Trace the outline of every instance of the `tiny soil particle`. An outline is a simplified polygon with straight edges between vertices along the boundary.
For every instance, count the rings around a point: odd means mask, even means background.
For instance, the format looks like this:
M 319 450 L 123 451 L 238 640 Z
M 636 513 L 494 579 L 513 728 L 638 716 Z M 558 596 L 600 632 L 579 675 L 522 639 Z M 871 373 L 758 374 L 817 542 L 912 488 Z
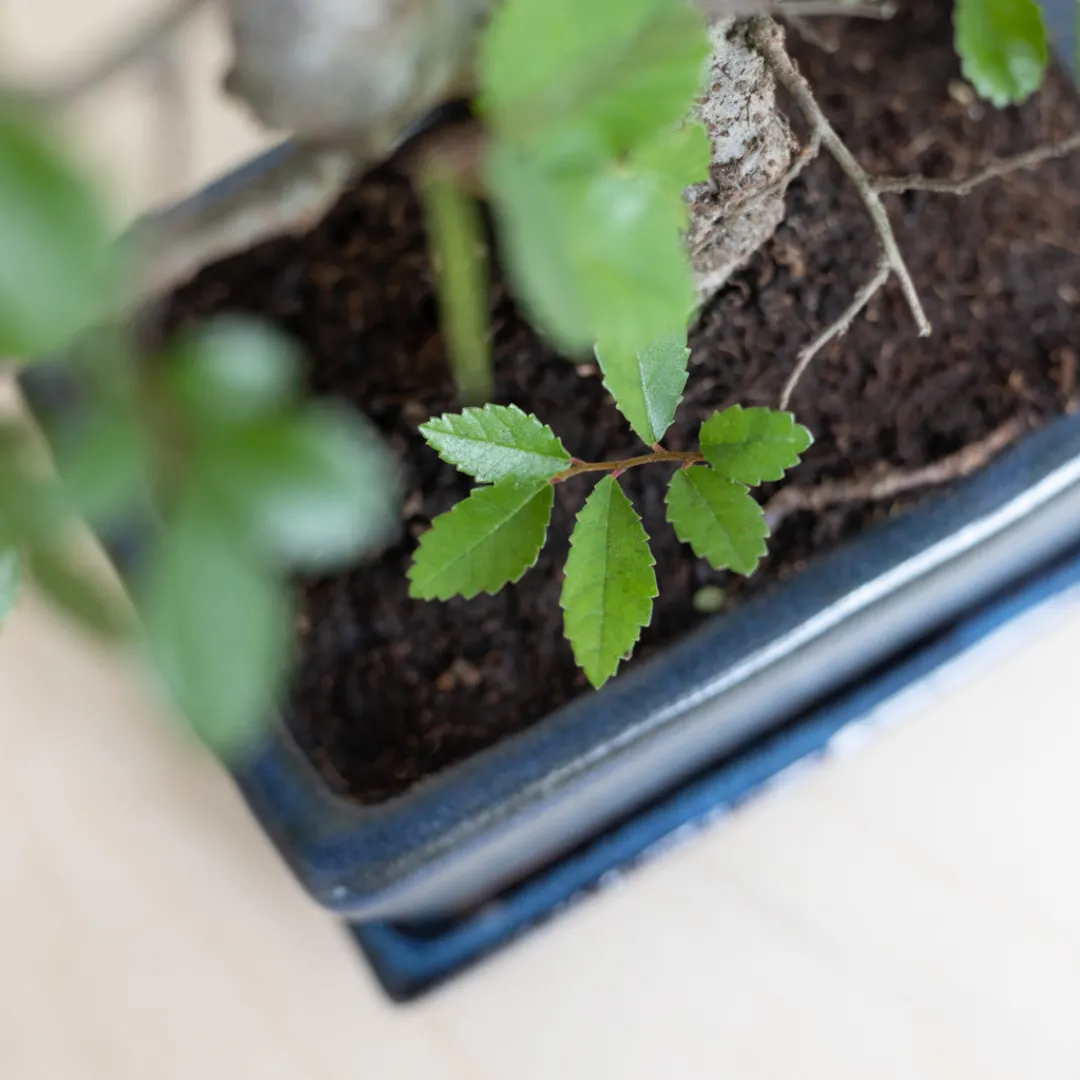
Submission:
M 406 181 L 389 166 L 368 177 L 308 236 L 271 243 L 210 268 L 172 300 L 170 326 L 227 310 L 266 315 L 305 345 L 312 393 L 341 395 L 369 414 L 402 460 L 406 475 L 403 542 L 372 563 L 340 576 L 299 582 L 298 655 L 288 723 L 333 788 L 367 804 L 381 801 L 533 723 L 588 688 L 563 638 L 559 590 L 573 516 L 591 490 L 593 476 L 560 484 L 547 546 L 535 568 L 499 595 L 439 604 L 408 599 L 405 574 L 417 535 L 471 487 L 422 443 L 416 426 L 430 415 L 454 409 L 419 210 Z M 822 351 L 796 391 L 791 407 L 818 440 L 789 481 L 798 486 L 926 465 L 973 443 L 1016 415 L 1038 423 L 1077 405 L 1076 341 L 1080 341 L 1080 157 L 987 184 L 965 199 L 921 193 L 886 197 L 897 235 L 934 326 L 934 336 L 920 340 L 899 292 L 891 283 L 844 339 Z M 864 165 L 875 172 L 963 176 L 995 156 L 1015 153 L 1080 128 L 1080 108 L 1066 77 L 1055 73 L 1042 93 L 1018 110 L 975 109 L 957 87 L 947 4 L 918 4 L 887 25 L 851 20 L 826 27 L 841 45 L 831 56 L 793 39 L 792 47 L 832 121 Z M 711 304 L 692 336 L 691 381 L 666 447 L 687 450 L 703 417 L 733 403 L 774 406 L 799 348 L 846 307 L 856 289 L 874 273 L 878 247 L 861 204 L 832 161 L 821 157 L 788 193 L 788 217 L 775 237 Z M 715 573 L 678 542 L 663 516 L 667 467 L 633 469 L 621 479 L 654 541 L 660 596 L 632 664 L 699 624 L 702 589 L 723 588 L 725 618 L 737 618 L 741 600 L 803 569 L 809 559 L 903 509 L 904 504 L 854 505 L 789 517 L 771 541 L 769 558 L 750 581 Z M 515 403 L 551 424 L 574 455 L 592 461 L 643 452 L 584 357 L 569 363 L 542 347 L 497 281 L 491 291 L 498 401 Z

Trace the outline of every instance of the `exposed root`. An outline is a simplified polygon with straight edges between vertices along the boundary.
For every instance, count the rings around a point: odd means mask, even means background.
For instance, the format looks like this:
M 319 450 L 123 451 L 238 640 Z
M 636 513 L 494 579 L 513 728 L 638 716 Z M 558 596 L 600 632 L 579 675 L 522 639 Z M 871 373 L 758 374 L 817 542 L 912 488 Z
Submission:
M 1027 429 L 1028 421 L 1023 417 L 1016 417 L 998 427 L 988 436 L 935 463 L 918 469 L 878 471 L 869 476 L 848 481 L 826 482 L 811 488 L 785 487 L 769 501 L 765 508 L 766 521 L 774 532 L 791 514 L 804 511 L 819 513 L 831 507 L 868 502 L 882 502 L 909 492 L 940 485 L 965 477 L 979 470 L 1019 437 Z
M 1042 145 L 1011 157 L 998 159 L 966 178 L 950 181 L 917 176 L 884 177 L 873 180 L 873 187 L 879 194 L 918 191 L 965 196 L 986 182 L 1035 167 L 1048 161 L 1070 155 L 1080 149 L 1080 131 L 1059 141 Z
M 823 144 L 855 186 L 873 223 L 892 274 L 897 278 L 922 337 L 931 334 L 931 326 L 897 242 L 891 224 L 872 177 L 861 167 L 823 113 L 810 87 L 786 51 L 781 28 L 772 19 L 755 19 L 752 30 L 752 41 L 779 81 L 790 94 L 814 132 L 820 135 Z
M 890 265 L 883 260 L 874 276 L 858 292 L 849 307 L 831 324 L 827 327 L 811 342 L 800 351 L 796 365 L 785 385 L 779 400 L 779 409 L 786 410 L 800 379 L 818 352 L 828 344 L 848 331 L 853 322 L 885 284 L 892 273 Z
M 897 278 L 922 336 L 929 335 L 931 328 L 880 198 L 881 194 L 920 191 L 965 196 L 984 183 L 1080 151 L 1080 132 L 1053 143 L 1042 145 L 1014 156 L 995 160 L 969 177 L 956 180 L 940 180 L 917 175 L 874 178 L 861 167 L 825 117 L 810 87 L 785 50 L 782 33 L 771 19 L 755 19 L 751 39 L 779 81 L 791 95 L 811 127 L 812 137 L 788 172 L 773 188 L 783 192 L 824 145 L 854 184 L 870 216 L 885 254 L 873 278 L 858 291 L 849 307 L 798 354 L 794 368 L 780 395 L 779 408 L 787 409 L 797 385 L 815 356 L 829 343 L 846 333 L 854 320 L 894 274 Z

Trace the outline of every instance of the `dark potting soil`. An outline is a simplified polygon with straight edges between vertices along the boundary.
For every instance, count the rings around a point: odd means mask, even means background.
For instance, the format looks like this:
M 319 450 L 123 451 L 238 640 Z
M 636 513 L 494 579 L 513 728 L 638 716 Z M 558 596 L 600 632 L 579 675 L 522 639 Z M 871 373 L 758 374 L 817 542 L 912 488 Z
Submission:
M 562 635 L 560 580 L 574 515 L 592 487 L 587 477 L 559 486 L 549 539 L 536 567 L 497 596 L 439 604 L 409 600 L 405 574 L 418 534 L 470 489 L 470 481 L 439 461 L 418 436 L 417 425 L 456 406 L 444 356 L 420 216 L 406 181 L 388 167 L 359 184 L 315 231 L 302 238 L 271 243 L 207 270 L 172 303 L 172 324 L 218 312 L 243 311 L 270 317 L 307 347 L 311 390 L 344 396 L 374 419 L 405 464 L 405 540 L 374 563 L 341 576 L 301 582 L 297 664 L 289 718 L 297 737 L 334 787 L 363 802 L 377 802 L 533 723 L 587 688 Z M 900 242 L 935 329 L 922 341 L 895 285 L 887 286 L 844 340 L 821 352 L 796 392 L 791 406 L 818 441 L 788 482 L 798 486 L 922 466 L 976 442 L 1014 416 L 1038 423 L 1076 403 L 1080 336 L 1080 162 L 1079 157 L 989 183 L 966 198 L 915 193 L 886 199 Z M 793 41 L 793 49 L 831 119 L 865 166 L 876 172 L 965 176 L 994 156 L 1013 153 L 1080 128 L 1080 107 L 1064 75 L 1023 108 L 999 112 L 971 100 L 958 82 L 946 4 L 921 4 L 891 23 L 827 25 L 842 47 L 832 55 Z M 875 268 L 878 245 L 858 197 L 831 161 L 823 156 L 790 189 L 788 218 L 774 239 L 712 304 L 692 336 L 691 381 L 666 445 L 686 449 L 705 415 L 732 403 L 774 405 L 798 349 L 839 313 Z M 634 469 L 621 480 L 653 539 L 660 594 L 634 663 L 699 624 L 693 597 L 704 585 L 722 584 L 731 605 L 802 569 L 808 559 L 900 509 L 901 504 L 856 504 L 789 517 L 771 540 L 769 558 L 749 582 L 717 574 L 679 543 L 664 520 L 663 499 L 670 468 Z M 523 322 L 500 284 L 493 295 L 498 402 L 514 402 L 550 423 L 574 455 L 593 460 L 638 454 L 642 449 L 603 390 L 594 366 L 552 356 Z

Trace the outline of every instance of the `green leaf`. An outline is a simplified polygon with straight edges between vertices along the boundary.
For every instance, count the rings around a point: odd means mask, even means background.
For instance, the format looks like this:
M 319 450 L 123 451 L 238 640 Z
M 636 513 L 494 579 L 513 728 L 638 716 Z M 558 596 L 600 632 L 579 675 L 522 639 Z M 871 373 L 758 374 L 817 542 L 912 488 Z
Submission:
M 532 320 L 564 353 L 579 354 L 601 339 L 609 348 L 634 354 L 676 327 L 684 327 L 695 298 L 693 279 L 677 223 L 680 196 L 665 192 L 649 173 L 636 173 L 614 162 L 599 169 L 554 171 L 498 145 L 487 156 L 488 178 L 498 220 L 505 262 L 517 295 Z
M 811 433 L 804 427 L 796 423 L 792 414 L 759 407 L 747 408 L 735 405 L 708 418 L 702 425 L 700 432 L 700 446 L 705 458 L 722 477 L 750 486 L 781 479 L 786 470 L 795 466 L 813 441 Z
M 955 17 L 956 48 L 960 55 L 964 75 L 980 94 L 999 107 L 1022 102 L 1040 87 L 1049 59 L 1049 50 L 1042 12 L 1037 0 L 956 0 Z
M 0 550 L 0 626 L 14 608 L 18 598 L 20 583 L 20 565 L 18 553 L 13 549 Z
M 397 465 L 381 441 L 365 426 L 357 414 L 329 406 L 311 406 L 298 416 L 275 417 L 226 430 L 203 446 L 195 468 L 197 482 L 220 513 L 247 537 L 252 548 L 280 565 L 315 570 L 327 570 L 390 542 L 399 524 Z
M 86 561 L 72 536 L 71 494 L 54 477 L 40 473 L 40 457 L 27 428 L 18 423 L 0 427 L 0 549 L 19 548 L 26 573 L 54 603 L 84 627 L 109 638 L 125 638 L 131 631 L 131 621 L 125 604 L 114 588 Z
M 516 582 L 535 562 L 544 543 L 554 501 L 553 487 L 547 480 L 527 483 L 507 483 L 477 488 L 448 512 L 437 517 L 428 531 L 422 535 L 409 572 L 410 595 L 416 598 L 445 600 L 455 595 L 471 598 L 481 592 L 495 593 L 506 584 Z
M 191 417 L 210 425 L 228 425 L 246 422 L 278 412 L 298 398 L 301 390 L 300 365 L 296 348 L 290 341 L 261 322 L 236 316 L 218 318 L 182 336 L 172 349 L 169 383 L 176 398 Z
M 508 0 L 497 6 L 482 41 L 480 61 L 481 104 L 501 138 L 550 146 L 595 143 L 611 153 L 623 152 L 642 139 L 678 122 L 689 110 L 702 85 L 709 45 L 701 15 L 681 0 L 577 0 Z
M 95 525 L 111 524 L 144 501 L 150 490 L 148 471 L 149 449 L 143 428 L 133 410 L 116 404 L 101 404 L 71 437 L 60 437 L 56 450 L 57 467 L 76 512 Z
M 569 355 L 580 354 L 591 347 L 596 338 L 593 319 L 580 292 L 566 213 L 561 203 L 562 195 L 557 179 L 518 153 L 495 144 L 490 148 L 486 160 L 488 186 L 498 222 L 498 238 L 517 299 L 535 326 L 547 335 L 557 347 Z
M 649 623 L 657 590 L 652 552 L 641 521 L 616 480 L 609 475 L 599 482 L 579 514 L 572 534 L 560 604 L 564 611 L 564 628 L 577 662 L 595 688 L 600 686 L 614 674 L 621 660 L 631 652 L 640 635 L 641 628 Z
M 71 545 L 55 540 L 26 549 L 25 560 L 30 577 L 53 603 L 83 627 L 108 639 L 122 640 L 131 633 L 131 620 L 120 597 L 93 569 L 84 565 Z
M 687 227 L 688 207 L 682 196 L 687 187 L 709 180 L 713 149 L 707 130 L 700 121 L 689 121 L 676 128 L 666 129 L 637 147 L 629 156 L 630 169 L 652 176 L 664 195 L 665 200 L 676 213 L 676 225 L 681 230 Z
M 687 366 L 690 350 L 686 347 L 684 334 L 666 334 L 638 353 L 625 353 L 602 342 L 597 345 L 596 353 L 604 378 L 604 385 L 612 395 L 616 404 L 640 438 L 650 446 L 661 440 L 672 422 L 683 393 L 688 375 Z
M 173 700 L 200 737 L 217 750 L 232 754 L 247 747 L 270 719 L 272 705 L 286 675 L 291 606 L 284 586 L 267 571 L 242 540 L 228 531 L 210 510 L 192 498 L 182 504 L 152 557 L 138 597 L 151 655 Z
M 55 152 L 41 134 L 42 124 L 15 116 L 0 105 L 0 353 L 29 358 L 64 346 L 81 330 L 101 316 L 115 278 L 107 221 L 92 190 Z
M 488 402 L 493 392 L 493 361 L 491 355 L 488 310 L 488 282 L 483 224 L 476 204 L 454 179 L 441 175 L 432 175 L 425 178 L 420 188 L 435 262 L 442 328 L 447 340 L 451 366 L 461 401 L 476 403 Z
M 446 414 L 421 425 L 420 432 L 442 459 L 481 482 L 546 480 L 570 466 L 570 455 L 549 427 L 516 406 L 487 405 L 483 408 L 468 408 L 459 414 Z
M 766 551 L 765 539 L 770 534 L 762 510 L 744 486 L 718 475 L 708 467 L 694 466 L 676 471 L 671 480 L 667 495 L 667 516 L 681 542 L 688 543 L 696 555 L 707 560 L 715 570 L 730 569 L 745 576 L 751 574 Z

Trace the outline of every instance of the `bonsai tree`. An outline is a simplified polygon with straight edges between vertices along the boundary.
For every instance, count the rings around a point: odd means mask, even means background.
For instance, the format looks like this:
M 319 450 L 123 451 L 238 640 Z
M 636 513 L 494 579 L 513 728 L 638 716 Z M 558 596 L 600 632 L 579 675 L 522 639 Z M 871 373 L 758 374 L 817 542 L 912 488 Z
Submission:
M 443 325 L 463 409 L 422 426 L 431 449 L 479 484 L 420 539 L 409 576 L 413 596 L 435 600 L 499 589 L 524 575 L 542 548 L 556 485 L 600 474 L 576 521 L 562 595 L 566 635 L 586 676 L 597 687 L 613 674 L 649 621 L 656 583 L 646 534 L 618 479 L 628 468 L 669 468 L 667 518 L 681 540 L 714 567 L 751 574 L 784 503 L 762 509 L 748 490 L 793 468 L 812 437 L 786 410 L 799 378 L 823 347 L 843 334 L 878 291 L 895 282 L 921 334 L 932 332 L 881 196 L 918 189 L 962 195 L 975 185 L 1080 148 L 1080 133 L 955 181 L 870 176 L 847 149 L 787 52 L 781 18 L 804 34 L 817 14 L 888 18 L 892 5 L 865 0 L 500 0 L 430 0 L 405 6 L 372 0 L 225 0 L 235 57 L 224 87 L 296 141 L 255 184 L 215 202 L 151 217 L 113 244 L 94 193 L 51 142 L 49 111 L 165 43 L 198 0 L 181 0 L 98 63 L 59 86 L 7 91 L 0 117 L 0 213 L 8 231 L 0 250 L 0 353 L 48 361 L 79 385 L 81 425 L 56 434 L 57 475 L 42 466 L 32 431 L 18 418 L 0 425 L 0 609 L 10 607 L 22 572 L 87 627 L 142 648 L 194 729 L 224 752 L 245 746 L 288 676 L 290 573 L 333 570 L 394 542 L 398 527 L 396 463 L 361 416 L 301 396 L 296 353 L 277 333 L 250 321 L 217 320 L 143 355 L 137 313 L 206 264 L 275 234 L 307 229 L 360 173 L 393 155 L 411 175 L 422 198 L 436 264 Z M 732 407 L 707 419 L 692 452 L 662 447 L 688 378 L 687 331 L 701 307 L 782 221 L 786 188 L 819 152 L 831 153 L 857 191 L 877 233 L 881 258 L 870 280 L 851 283 L 851 305 L 800 350 L 776 409 Z M 542 419 L 489 400 L 492 393 L 485 229 L 479 199 L 491 207 L 497 250 L 518 303 L 540 333 L 568 358 L 593 352 L 613 401 L 642 442 L 641 453 L 618 461 L 581 462 Z M 1021 101 L 1038 88 L 1049 59 L 1046 32 L 1036 0 L 955 0 L 956 41 L 967 80 L 996 106 Z M 110 536 L 118 527 L 141 529 L 140 559 L 129 571 L 131 605 L 86 572 L 70 539 L 79 520 Z M 1002 438 L 931 476 L 895 476 L 883 486 L 898 491 L 968 472 L 1004 443 Z M 799 147 L 776 100 L 782 86 L 811 134 Z M 436 106 L 465 98 L 472 108 L 457 122 L 424 126 Z

